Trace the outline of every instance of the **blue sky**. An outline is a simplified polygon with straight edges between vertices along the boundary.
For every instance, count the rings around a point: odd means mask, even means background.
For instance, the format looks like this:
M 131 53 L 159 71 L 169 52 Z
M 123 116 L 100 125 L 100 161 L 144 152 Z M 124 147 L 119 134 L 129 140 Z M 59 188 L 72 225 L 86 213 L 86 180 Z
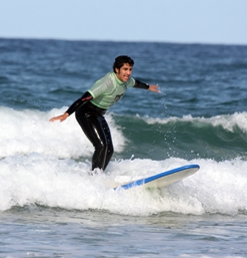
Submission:
M 247 0 L 121 0 L 13 0 L 0 0 L 0 38 L 32 38 L 82 40 L 101 40 L 124 41 L 143 41 L 166 42 L 191 43 L 236 44 L 247 45 Z

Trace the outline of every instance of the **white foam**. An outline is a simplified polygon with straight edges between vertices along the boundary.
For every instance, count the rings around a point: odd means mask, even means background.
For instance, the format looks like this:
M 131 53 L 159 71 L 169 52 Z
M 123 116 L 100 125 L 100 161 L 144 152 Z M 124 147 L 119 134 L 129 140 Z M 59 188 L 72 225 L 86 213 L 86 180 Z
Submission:
M 182 118 L 176 117 L 171 117 L 163 119 L 159 118 L 145 118 L 145 121 L 150 124 L 158 123 L 162 124 L 166 124 L 170 122 L 176 122 L 178 121 L 183 122 L 181 121 L 188 122 L 197 122 L 207 124 L 209 124 L 216 127 L 217 126 L 221 126 L 226 130 L 232 132 L 236 126 L 240 128 L 243 132 L 247 132 L 247 112 L 240 112 L 242 113 L 235 112 L 237 113 L 226 115 L 220 115 L 209 118 L 199 117 L 193 117 L 190 115 L 183 116 Z
M 38 204 L 50 207 L 85 210 L 92 209 L 105 210 L 119 214 L 146 216 L 152 214 L 164 212 L 173 212 L 199 215 L 207 213 L 218 213 L 232 215 L 247 211 L 247 176 L 245 172 L 247 168 L 247 162 L 239 159 L 230 161 L 218 162 L 211 160 L 187 160 L 171 158 L 163 161 L 143 160 L 139 159 L 116 161 L 111 162 L 105 174 L 89 176 L 90 164 L 69 159 L 62 160 L 56 157 L 35 153 L 28 155 L 14 155 L 0 160 L 0 210 L 5 211 L 16 205 L 21 206 L 33 204 Z M 112 187 L 120 176 L 131 178 L 148 176 L 190 163 L 199 164 L 201 168 L 197 173 L 167 188 L 160 190 L 148 190 L 143 187 L 137 187 L 126 191 L 121 189 L 114 191 Z
M 18 154 L 23 154 L 27 155 L 33 152 L 37 152 L 46 155 L 54 155 L 60 158 L 68 158 L 89 157 L 92 155 L 93 149 L 92 145 L 88 140 L 77 123 L 75 118 L 71 116 L 65 121 L 61 123 L 56 121 L 52 123 L 48 121 L 51 117 L 62 114 L 67 108 L 54 109 L 49 112 L 43 112 L 35 110 L 23 110 L 19 111 L 4 107 L 0 107 L 1 125 L 1 129 L 0 140 L 1 144 L 0 153 L 0 158 Z M 119 127 L 115 125 L 112 115 L 107 113 L 106 118 L 111 129 L 112 136 L 114 143 L 115 152 L 121 152 L 124 146 L 126 140 L 123 135 Z
M 156 161 L 148 159 L 137 159 L 114 161 L 110 163 L 105 174 L 93 176 L 89 175 L 91 165 L 90 162 L 77 162 L 73 159 L 82 156 L 90 158 L 94 149 L 82 132 L 75 119 L 71 117 L 62 123 L 58 122 L 48 123 L 50 117 L 63 113 L 66 108 L 54 109 L 49 112 L 44 112 L 33 110 L 23 110 L 19 111 L 4 107 L 0 107 L 1 123 L 1 129 L 0 140 L 1 144 L 0 153 L 0 210 L 7 210 L 16 205 L 21 206 L 32 204 L 40 204 L 45 206 L 84 210 L 91 209 L 101 209 L 120 214 L 140 215 L 144 216 L 167 211 L 188 214 L 220 213 L 233 215 L 238 213 L 247 211 L 247 174 L 247 161 L 239 159 L 219 162 L 204 159 L 188 160 L 171 158 L 161 161 Z M 122 182 L 153 175 L 174 168 L 193 163 L 198 164 L 202 167 L 196 174 L 180 182 L 162 190 L 154 190 L 148 191 L 143 186 L 126 191 L 122 190 L 115 191 L 111 188 Z M 232 115 L 215 117 L 209 119 L 203 118 L 182 117 L 182 121 L 197 120 L 214 125 L 221 125 L 231 131 L 236 125 L 244 131 L 247 130 L 246 119 L 247 113 L 237 113 Z M 115 125 L 113 118 L 109 113 L 106 118 L 111 128 L 115 149 L 118 152 L 122 151 L 126 140 L 123 136 L 120 128 Z M 147 123 L 157 122 L 162 123 L 180 118 L 170 118 L 166 120 L 155 120 L 148 118 Z

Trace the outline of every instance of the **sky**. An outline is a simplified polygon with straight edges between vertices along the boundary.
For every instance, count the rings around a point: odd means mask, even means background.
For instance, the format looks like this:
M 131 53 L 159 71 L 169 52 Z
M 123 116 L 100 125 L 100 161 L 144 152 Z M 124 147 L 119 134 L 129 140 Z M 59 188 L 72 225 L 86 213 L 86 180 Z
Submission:
M 229 44 L 247 45 L 247 0 L 7 0 L 6 0 L 0 0 L 0 38 L 23 38 L 46 39 L 85 40 L 128 41 L 188 43 Z

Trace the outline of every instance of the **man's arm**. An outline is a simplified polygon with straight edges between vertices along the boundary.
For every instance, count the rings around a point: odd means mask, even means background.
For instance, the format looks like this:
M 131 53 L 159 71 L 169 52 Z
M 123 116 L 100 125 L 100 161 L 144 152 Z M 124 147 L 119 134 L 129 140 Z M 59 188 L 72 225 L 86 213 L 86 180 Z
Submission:
M 135 80 L 135 85 L 132 87 L 138 88 L 145 89 L 155 92 L 160 92 L 159 87 L 158 85 L 150 85 L 146 83 L 142 82 L 139 80 Z
M 73 103 L 68 109 L 65 113 L 68 113 L 70 115 L 74 112 L 80 107 L 86 103 L 93 98 L 91 94 L 88 91 L 84 93 L 81 98 L 80 98 Z
M 87 91 L 84 95 L 73 103 L 64 114 L 54 117 L 49 120 L 51 122 L 58 120 L 61 122 L 67 119 L 67 117 L 71 115 L 74 112 L 80 107 L 86 103 L 93 98 L 91 94 L 88 92 Z

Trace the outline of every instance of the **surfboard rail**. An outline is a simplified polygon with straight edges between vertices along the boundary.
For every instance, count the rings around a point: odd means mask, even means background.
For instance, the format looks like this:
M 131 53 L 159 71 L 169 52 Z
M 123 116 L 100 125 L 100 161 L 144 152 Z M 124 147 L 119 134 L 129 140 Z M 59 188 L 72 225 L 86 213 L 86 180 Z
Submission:
M 176 168 L 156 174 L 155 175 L 140 179 L 129 182 L 114 188 L 112 189 L 116 190 L 118 189 L 122 189 L 126 190 L 134 187 L 141 186 L 146 184 L 149 187 L 157 188 L 161 188 L 167 186 L 184 179 L 185 178 L 195 173 L 199 170 L 200 166 L 197 164 L 189 164 L 191 165 L 187 165 Z

